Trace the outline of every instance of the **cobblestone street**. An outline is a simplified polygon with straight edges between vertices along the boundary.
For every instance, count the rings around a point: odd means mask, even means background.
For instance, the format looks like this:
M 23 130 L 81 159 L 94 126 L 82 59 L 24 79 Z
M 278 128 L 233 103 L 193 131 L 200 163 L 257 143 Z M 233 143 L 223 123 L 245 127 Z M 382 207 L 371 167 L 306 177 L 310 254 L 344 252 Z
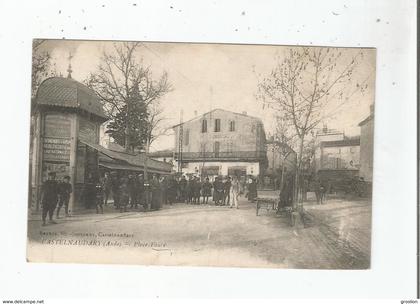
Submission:
M 58 220 L 59 224 L 42 227 L 39 219 L 34 218 L 29 221 L 29 244 L 35 252 L 33 259 L 37 260 L 37 252 L 42 256 L 53 261 L 67 261 L 84 262 L 86 256 L 96 255 L 95 261 L 106 264 L 112 258 L 113 262 L 135 264 L 194 265 L 253 267 L 353 269 L 369 267 L 371 206 L 367 201 L 346 201 L 335 199 L 321 205 L 307 204 L 304 218 L 306 228 L 301 227 L 295 228 L 291 227 L 287 218 L 276 215 L 274 211 L 260 210 L 260 215 L 256 217 L 254 204 L 241 200 L 239 209 L 202 205 L 177 204 L 172 206 L 165 206 L 163 210 L 148 213 L 132 211 L 123 214 L 109 211 L 103 215 L 85 214 Z M 99 247 L 84 246 L 70 246 L 62 240 L 68 238 L 88 241 L 106 239 L 109 243 L 106 251 Z M 123 233 L 133 235 L 117 246 L 111 242 L 121 242 L 121 238 L 113 237 L 111 233 Z M 45 255 L 46 251 L 50 253 L 49 257 Z M 55 242 L 53 247 L 51 240 Z

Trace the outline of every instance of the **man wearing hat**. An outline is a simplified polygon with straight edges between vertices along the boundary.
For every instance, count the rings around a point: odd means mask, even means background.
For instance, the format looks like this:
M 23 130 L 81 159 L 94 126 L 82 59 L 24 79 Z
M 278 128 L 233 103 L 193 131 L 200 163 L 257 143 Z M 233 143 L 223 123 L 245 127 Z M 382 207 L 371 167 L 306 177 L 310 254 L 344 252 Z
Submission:
M 57 204 L 58 198 L 58 185 L 56 179 L 56 172 L 48 172 L 48 178 L 42 186 L 41 192 L 42 198 L 41 197 L 42 207 L 42 216 L 43 226 L 47 225 L 46 224 L 46 217 L 48 213 L 49 219 L 49 223 L 56 224 L 53 220 L 53 215 Z

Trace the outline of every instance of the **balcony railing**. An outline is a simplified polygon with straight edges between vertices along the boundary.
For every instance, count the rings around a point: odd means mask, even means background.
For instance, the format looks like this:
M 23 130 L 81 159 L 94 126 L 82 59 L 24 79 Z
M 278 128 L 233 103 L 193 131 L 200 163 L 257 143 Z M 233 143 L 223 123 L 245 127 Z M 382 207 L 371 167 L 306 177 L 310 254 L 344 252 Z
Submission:
M 193 161 L 210 160 L 247 160 L 245 161 L 254 160 L 262 160 L 266 159 L 267 155 L 266 156 L 266 151 L 228 151 L 230 152 L 222 151 L 218 152 L 182 152 L 182 160 L 184 161 L 195 160 Z M 175 153 L 175 159 L 179 161 L 179 153 Z

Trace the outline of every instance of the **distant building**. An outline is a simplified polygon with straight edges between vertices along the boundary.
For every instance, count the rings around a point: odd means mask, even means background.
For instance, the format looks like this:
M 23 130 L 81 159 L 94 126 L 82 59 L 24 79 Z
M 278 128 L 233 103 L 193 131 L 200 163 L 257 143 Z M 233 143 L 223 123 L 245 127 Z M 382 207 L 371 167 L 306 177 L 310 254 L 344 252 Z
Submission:
M 360 142 L 360 171 L 359 175 L 364 178 L 365 181 L 372 182 L 373 170 L 373 159 L 374 137 L 374 113 L 372 105 L 370 115 L 365 119 L 359 123 L 361 129 Z
M 216 109 L 202 115 L 180 124 L 174 126 L 175 136 L 175 160 L 179 162 L 183 173 L 213 176 L 217 175 L 258 176 L 265 170 L 267 165 L 266 144 L 266 137 L 262 121 L 258 118 L 249 116 L 245 113 L 242 114 L 220 109 Z
M 342 140 L 321 142 L 318 148 L 318 153 L 315 153 L 319 156 L 318 161 L 318 169 L 341 169 L 358 170 L 360 166 L 359 159 L 360 161 L 360 137 L 354 138 L 346 138 Z
M 169 149 L 165 149 L 167 150 L 162 150 L 149 153 L 148 156 L 153 159 L 156 160 L 167 163 L 170 163 L 172 166 L 173 171 L 176 171 L 178 166 L 178 164 L 174 157 L 174 151 Z
M 315 161 L 315 171 L 321 180 L 331 182 L 333 188 L 337 190 L 346 188 L 350 180 L 359 175 L 360 161 L 360 136 L 351 137 L 345 136 L 344 132 L 328 129 L 325 125 L 324 128 L 316 134 Z

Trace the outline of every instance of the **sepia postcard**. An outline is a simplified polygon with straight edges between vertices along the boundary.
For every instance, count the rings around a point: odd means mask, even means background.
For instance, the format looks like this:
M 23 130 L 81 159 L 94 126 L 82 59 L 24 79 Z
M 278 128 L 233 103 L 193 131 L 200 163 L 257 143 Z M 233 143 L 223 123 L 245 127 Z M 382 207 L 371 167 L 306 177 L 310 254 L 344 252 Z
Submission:
M 371 262 L 371 237 L 376 48 L 226 44 L 64 40 L 35 39 L 33 43 L 29 173 L 27 261 L 33 262 L 98 263 L 153 265 L 313 269 L 369 269 Z

